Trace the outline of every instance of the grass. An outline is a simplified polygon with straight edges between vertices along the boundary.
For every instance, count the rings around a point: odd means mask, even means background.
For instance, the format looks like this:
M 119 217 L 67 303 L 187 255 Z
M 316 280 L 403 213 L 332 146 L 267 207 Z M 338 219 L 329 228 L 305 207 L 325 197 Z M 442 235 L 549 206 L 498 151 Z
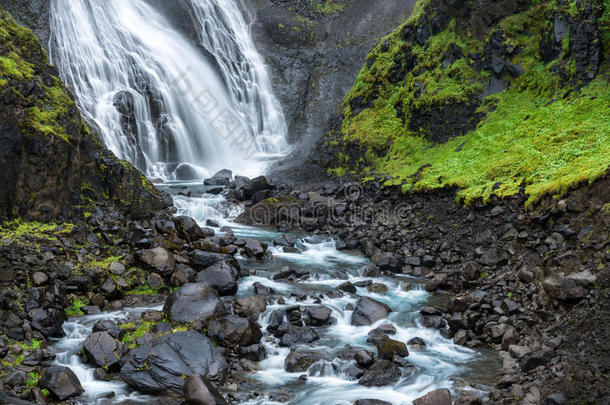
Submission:
M 493 196 L 505 197 L 525 192 L 528 207 L 546 195 L 560 196 L 579 183 L 591 182 L 607 173 L 610 163 L 610 106 L 609 65 L 605 63 L 595 79 L 587 86 L 578 75 L 571 54 L 570 34 L 564 38 L 560 57 L 549 63 L 541 61 L 539 45 L 549 29 L 559 6 L 555 1 L 539 2 L 524 11 L 501 20 L 495 27 L 505 32 L 505 44 L 516 49 L 510 62 L 522 66 L 526 72 L 516 78 L 505 72 L 502 78 L 511 84 L 508 89 L 481 100 L 480 95 L 491 73 L 478 70 L 469 54 L 480 54 L 491 39 L 492 29 L 487 38 L 477 39 L 459 29 L 455 19 L 423 44 L 403 39 L 403 31 L 416 29 L 431 3 L 427 0 L 420 0 L 411 18 L 374 48 L 346 98 L 340 133 L 330 133 L 328 144 L 338 149 L 336 166 L 331 169 L 337 175 L 354 173 L 367 180 L 372 172 L 393 177 L 384 185 L 401 185 L 404 192 L 458 187 L 457 199 L 468 204 L 476 200 L 488 201 Z M 449 142 L 440 141 L 431 133 L 432 128 L 411 119 L 418 113 L 438 112 L 449 120 L 457 105 L 475 109 L 477 118 L 470 130 L 456 131 L 448 136 Z M 608 0 L 602 22 L 602 38 L 610 38 L 608 23 L 610 6 Z M 362 154 L 347 153 L 341 147 L 358 142 Z M 566 6 L 573 17 L 579 12 L 576 2 L 572 1 Z M 456 50 L 458 56 L 442 67 L 447 54 Z M 359 111 L 351 110 L 359 104 Z M 443 128 L 451 130 L 451 123 Z

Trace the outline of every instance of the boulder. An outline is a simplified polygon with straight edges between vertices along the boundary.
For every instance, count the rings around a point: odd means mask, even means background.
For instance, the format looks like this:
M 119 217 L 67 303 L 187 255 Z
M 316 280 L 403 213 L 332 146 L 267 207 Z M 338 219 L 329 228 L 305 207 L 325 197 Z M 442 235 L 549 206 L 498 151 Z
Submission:
M 264 258 L 267 249 L 267 245 L 255 239 L 246 239 L 245 245 L 243 249 L 243 253 L 248 257 L 260 259 Z
M 413 349 L 411 350 L 419 351 L 424 350 L 427 346 L 425 342 L 422 338 L 416 337 L 414 337 L 407 342 L 407 345 Z
M 405 343 L 389 338 L 379 340 L 376 344 L 379 358 L 390 360 L 392 360 L 395 355 L 401 357 L 405 357 L 409 355 L 407 347 Z
M 64 311 L 50 307 L 45 309 L 39 308 L 35 308 L 28 312 L 31 319 L 31 324 L 32 328 L 36 329 L 46 337 L 62 337 L 64 334 L 62 326 L 66 316 Z
M 256 344 L 251 346 L 241 347 L 237 347 L 237 353 L 240 358 L 244 358 L 249 360 L 258 362 L 263 360 L 266 356 L 266 351 L 265 347 L 261 344 Z
M 234 315 L 228 315 L 228 316 L 212 321 L 207 328 L 207 335 L 214 339 L 220 345 L 224 347 L 231 348 L 238 346 L 250 346 L 259 343 L 262 336 L 260 328 L 254 321 Z
M 168 275 L 172 273 L 175 266 L 175 259 L 171 253 L 162 247 L 158 247 L 153 249 L 146 249 L 139 252 L 138 251 L 137 258 L 149 268 L 161 274 Z
M 94 324 L 93 328 L 93 332 L 107 332 L 112 338 L 118 339 L 122 331 L 121 327 L 111 320 L 100 320 Z
M 246 182 L 246 183 L 241 189 L 245 198 L 245 199 L 249 199 L 253 197 L 257 193 L 261 191 L 272 189 L 273 187 L 268 181 L 266 177 L 260 176 Z
M 357 290 L 356 288 L 351 282 L 347 281 L 338 286 L 337 288 L 342 291 L 354 294 L 358 291 Z
M 388 305 L 367 297 L 363 297 L 358 300 L 352 316 L 351 324 L 355 326 L 360 326 L 369 325 L 386 318 L 391 311 L 391 309 Z
M 398 366 L 394 363 L 388 360 L 382 359 L 377 359 L 364 374 L 359 381 L 359 384 L 369 387 L 377 387 L 391 385 L 395 384 L 401 377 L 401 372 Z
M 236 314 L 242 317 L 250 319 L 256 321 L 259 317 L 266 309 L 266 302 L 264 297 L 260 296 L 253 296 L 249 297 L 240 298 L 236 299 L 233 304 L 233 309 Z
M 209 186 L 227 186 L 232 181 L 233 177 L 232 171 L 228 169 L 222 169 L 216 173 L 210 178 L 204 180 L 204 185 Z
M 49 279 L 47 275 L 44 273 L 39 271 L 32 274 L 32 282 L 34 286 L 40 286 L 45 285 L 47 284 Z
M 452 405 L 452 400 L 451 395 L 449 390 L 445 388 L 432 391 L 421 397 L 414 400 L 413 405 Z
M 253 285 L 254 293 L 257 295 L 266 296 L 275 294 L 275 291 L 271 288 L 264 285 L 259 282 L 255 282 Z
M 311 350 L 299 349 L 292 349 L 290 353 L 286 358 L 284 362 L 284 367 L 285 371 L 293 373 L 294 372 L 304 372 L 308 370 L 310 366 L 319 361 L 328 358 L 324 352 Z
M 174 218 L 175 226 L 179 237 L 187 241 L 195 241 L 206 237 L 210 237 L 214 235 L 214 231 L 208 228 L 205 229 L 201 228 L 193 218 L 186 216 L 178 216 Z
M 185 380 L 183 391 L 187 405 L 227 405 L 228 403 L 218 391 L 216 387 L 212 384 L 204 377 L 200 375 L 193 375 Z
M 303 311 L 303 316 L 307 325 L 314 326 L 320 326 L 329 323 L 330 317 L 333 311 L 329 308 L 324 306 L 314 306 L 308 307 Z
M 315 330 L 309 327 L 300 327 L 291 325 L 285 333 L 281 337 L 279 345 L 282 347 L 291 347 L 295 345 L 302 344 L 308 344 L 318 340 L 319 337 Z
M 197 282 L 204 282 L 208 284 L 216 290 L 220 296 L 227 296 L 236 294 L 238 289 L 237 277 L 239 274 L 238 270 L 234 268 L 228 263 L 224 261 L 222 261 L 212 265 L 198 273 L 196 279 Z
M 95 366 L 110 369 L 118 366 L 121 353 L 121 348 L 116 340 L 107 332 L 106 331 L 92 333 L 83 343 L 83 350 L 87 358 L 87 361 Z
M 273 241 L 274 245 L 274 246 L 289 247 L 294 247 L 295 245 L 294 241 L 284 234 L 282 234 L 282 235 Z
M 392 405 L 391 403 L 386 401 L 375 399 L 361 399 L 354 402 L 353 405 Z
M 225 309 L 223 303 L 218 297 L 216 290 L 206 283 L 187 283 L 168 297 L 165 303 L 163 310 L 171 321 L 176 322 L 187 322 L 200 321 L 205 324 L 211 320 L 225 315 Z
M 150 342 L 130 351 L 124 360 L 121 372 L 122 379 L 135 389 L 144 393 L 156 394 L 177 393 L 182 392 L 184 384 L 184 376 L 197 374 L 202 375 L 213 381 L 222 382 L 226 376 L 228 365 L 220 348 L 216 347 L 210 339 L 196 332 L 189 331 L 170 334 L 155 338 Z
M 84 391 L 83 387 L 78 379 L 71 369 L 61 366 L 51 366 L 45 370 L 43 376 L 39 382 L 40 387 L 48 389 L 52 395 L 61 401 L 81 395 Z

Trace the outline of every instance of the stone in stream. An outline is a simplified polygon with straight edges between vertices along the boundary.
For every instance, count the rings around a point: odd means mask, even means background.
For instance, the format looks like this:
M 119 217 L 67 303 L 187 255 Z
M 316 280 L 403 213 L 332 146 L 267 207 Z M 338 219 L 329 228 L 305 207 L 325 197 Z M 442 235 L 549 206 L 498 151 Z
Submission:
M 186 379 L 184 386 L 184 394 L 187 405 L 226 405 L 228 403 L 218 391 L 216 387 L 212 384 L 204 377 L 200 375 L 193 375 Z
M 260 342 L 262 335 L 260 328 L 254 321 L 234 315 L 228 315 L 228 316 L 212 321 L 207 328 L 207 334 L 212 338 L 220 345 L 224 347 L 231 348 L 238 346 L 250 346 Z
M 255 239 L 246 239 L 244 248 L 243 248 L 242 252 L 247 257 L 259 259 L 263 259 L 266 253 L 267 249 L 267 245 Z
M 233 305 L 233 309 L 236 314 L 242 317 L 250 319 L 256 321 L 259 317 L 266 309 L 266 302 L 264 297 L 260 296 L 251 296 L 249 297 L 239 298 L 234 301 Z
M 375 399 L 361 399 L 354 402 L 353 405 L 392 405 L 391 403 L 386 401 Z
M 83 342 L 83 350 L 89 362 L 97 367 L 102 367 L 107 369 L 111 369 L 119 365 L 119 359 L 122 351 L 118 342 L 108 332 L 102 331 L 93 333 Z
M 390 360 L 393 359 L 395 355 L 402 357 L 408 356 L 409 354 L 406 344 L 402 342 L 390 338 L 381 339 L 381 340 L 376 343 L 379 358 Z
M 289 247 L 294 247 L 295 245 L 294 241 L 284 234 L 281 234 L 283 235 L 273 241 L 274 245 L 274 246 Z
M 369 387 L 377 387 L 391 385 L 395 384 L 402 376 L 399 366 L 391 361 L 383 359 L 377 359 L 364 374 L 359 381 L 359 384 Z
M 351 324 L 355 326 L 360 326 L 369 325 L 387 317 L 387 316 L 392 310 L 388 305 L 367 297 L 363 297 L 358 300 L 352 316 Z
M 40 387 L 48 389 L 52 395 L 56 397 L 61 401 L 81 395 L 84 391 L 83 387 L 74 372 L 67 367 L 59 366 L 51 366 L 45 370 L 44 374 L 39 383 Z
M 265 347 L 261 344 L 257 344 L 253 345 L 244 347 L 238 347 L 237 352 L 240 358 L 244 358 L 253 361 L 262 361 L 266 356 L 266 351 Z
M 253 285 L 254 292 L 256 295 L 260 295 L 265 296 L 275 294 L 275 291 L 271 288 L 264 285 L 259 282 L 255 282 Z
M 427 345 L 423 339 L 418 337 L 414 337 L 407 342 L 407 345 L 413 349 L 413 350 L 420 351 L 425 349 Z
M 432 391 L 421 397 L 413 401 L 413 405 L 452 405 L 452 400 L 451 395 L 449 390 L 445 388 Z
M 228 369 L 228 365 L 221 349 L 215 346 L 210 339 L 196 332 L 189 331 L 170 334 L 155 338 L 153 341 L 131 350 L 122 361 L 121 377 L 133 388 L 142 392 L 151 394 L 172 393 L 177 394 L 182 391 L 184 384 L 184 376 L 196 374 L 204 375 L 209 379 L 216 382 L 223 382 Z
M 319 336 L 313 328 L 307 327 L 300 327 L 291 325 L 285 333 L 281 337 L 279 345 L 282 347 L 290 347 L 294 345 L 301 344 L 306 344 L 311 343 L 318 340 Z
M 303 311 L 303 315 L 306 325 L 311 326 L 321 326 L 329 323 L 330 317 L 332 311 L 330 308 L 323 306 L 311 306 L 313 307 L 308 307 Z
M 226 311 L 222 302 L 218 297 L 216 290 L 206 283 L 188 283 L 172 293 L 167 299 L 163 308 L 163 312 L 167 314 L 169 320 L 176 322 L 188 322 L 199 321 L 205 324 L 211 320 L 225 315 Z
M 228 186 L 230 182 L 231 182 L 233 178 L 233 174 L 231 170 L 227 169 L 222 169 L 216 173 L 210 178 L 204 180 L 204 185 L 209 186 Z
M 201 228 L 193 218 L 186 216 L 178 216 L 174 218 L 175 226 L 179 237 L 187 241 L 195 241 L 206 237 L 210 237 L 214 235 L 214 231 L 208 228 Z
M 323 351 L 319 351 L 300 349 L 295 349 L 293 348 L 290 353 L 286 358 L 284 362 L 284 367 L 285 371 L 293 373 L 294 372 L 304 372 L 308 370 L 310 366 L 319 361 L 324 359 L 328 359 L 327 355 Z
M 355 294 L 357 290 L 356 289 L 356 288 L 351 282 L 347 281 L 338 286 L 338 289 L 349 293 Z
M 210 266 L 198 273 L 196 279 L 197 282 L 204 282 L 208 284 L 216 290 L 220 296 L 227 296 L 236 294 L 238 289 L 237 277 L 239 273 L 237 269 L 233 268 L 230 264 L 224 261 L 221 261 Z

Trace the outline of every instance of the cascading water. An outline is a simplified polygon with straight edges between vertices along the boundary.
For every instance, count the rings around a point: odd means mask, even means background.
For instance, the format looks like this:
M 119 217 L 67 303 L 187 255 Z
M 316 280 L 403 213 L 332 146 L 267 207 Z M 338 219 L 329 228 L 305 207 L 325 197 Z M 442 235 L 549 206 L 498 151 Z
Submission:
M 180 0 L 192 9 L 193 24 L 198 28 L 200 45 L 216 60 L 211 60 L 152 6 L 143 0 L 53 0 L 51 6 L 51 27 L 50 54 L 52 62 L 58 66 L 63 80 L 71 87 L 77 97 L 79 106 L 86 119 L 98 126 L 106 145 L 121 158 L 130 161 L 152 178 L 175 179 L 199 179 L 227 166 L 246 175 L 260 172 L 260 166 L 252 163 L 252 156 L 258 154 L 277 154 L 286 152 L 284 116 L 272 92 L 269 78 L 249 36 L 248 28 L 236 2 L 229 0 Z

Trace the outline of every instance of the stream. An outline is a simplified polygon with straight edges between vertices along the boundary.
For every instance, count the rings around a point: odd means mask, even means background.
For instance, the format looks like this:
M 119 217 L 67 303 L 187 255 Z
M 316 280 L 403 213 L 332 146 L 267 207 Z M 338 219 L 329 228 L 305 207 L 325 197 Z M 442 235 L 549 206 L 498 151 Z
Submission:
M 240 403 L 252 405 L 279 404 L 277 393 L 289 394 L 287 403 L 293 405 L 351 405 L 356 399 L 373 398 L 396 404 L 411 404 L 413 400 L 436 388 L 463 389 L 483 394 L 489 372 L 494 368 L 490 356 L 455 344 L 441 335 L 439 331 L 422 327 L 418 321 L 419 310 L 426 305 L 433 305 L 437 299 L 420 287 L 417 279 L 406 277 L 362 277 L 362 270 L 369 263 L 368 259 L 356 252 L 337 251 L 334 241 L 315 236 L 291 235 L 301 253 L 285 253 L 271 241 L 280 236 L 277 232 L 235 224 L 230 220 L 240 213 L 237 207 L 228 207 L 222 197 L 205 194 L 201 197 L 186 197 L 176 193 L 188 186 L 194 196 L 204 191 L 204 186 L 174 182 L 161 187 L 173 194 L 177 214 L 193 216 L 203 227 L 207 219 L 213 219 L 223 226 L 231 226 L 237 238 L 255 238 L 268 243 L 274 258 L 267 261 L 250 261 L 238 255 L 241 266 L 251 270 L 251 275 L 240 279 L 237 297 L 253 296 L 253 285 L 257 282 L 273 289 L 276 293 L 268 298 L 267 310 L 258 319 L 264 334 L 262 341 L 267 351 L 267 357 L 259 363 L 260 370 L 243 376 L 251 390 L 260 394 L 256 400 L 247 400 Z M 67 336 L 55 342 L 51 349 L 57 356 L 55 363 L 72 368 L 86 391 L 79 399 L 81 404 L 112 404 L 157 403 L 153 398 L 132 391 L 121 381 L 97 381 L 94 376 L 94 368 L 82 363 L 78 354 L 95 323 L 101 319 L 117 319 L 134 317 L 151 308 L 132 308 L 123 310 L 69 319 L 63 326 Z M 370 388 L 358 384 L 358 380 L 349 379 L 347 372 L 354 362 L 340 360 L 334 356 L 347 345 L 375 351 L 374 346 L 366 342 L 369 332 L 377 327 L 390 324 L 397 330 L 391 337 L 404 343 L 415 337 L 425 340 L 426 348 L 420 351 L 409 348 L 408 362 L 413 365 L 412 373 L 392 386 Z M 289 373 L 284 370 L 284 361 L 292 348 L 279 346 L 276 338 L 265 330 L 274 311 L 297 305 L 302 308 L 315 305 L 323 305 L 331 309 L 334 322 L 328 326 L 315 328 L 321 338 L 308 347 L 331 355 L 332 361 L 321 361 L 311 366 L 307 373 Z M 393 309 L 387 318 L 369 326 L 351 326 L 351 316 L 359 295 L 369 297 L 389 305 Z M 272 276 L 285 266 L 310 272 L 309 279 L 299 282 L 273 281 Z M 357 285 L 357 294 L 336 294 L 337 287 L 347 281 Z M 370 280 L 388 287 L 385 293 L 369 292 L 365 286 Z

